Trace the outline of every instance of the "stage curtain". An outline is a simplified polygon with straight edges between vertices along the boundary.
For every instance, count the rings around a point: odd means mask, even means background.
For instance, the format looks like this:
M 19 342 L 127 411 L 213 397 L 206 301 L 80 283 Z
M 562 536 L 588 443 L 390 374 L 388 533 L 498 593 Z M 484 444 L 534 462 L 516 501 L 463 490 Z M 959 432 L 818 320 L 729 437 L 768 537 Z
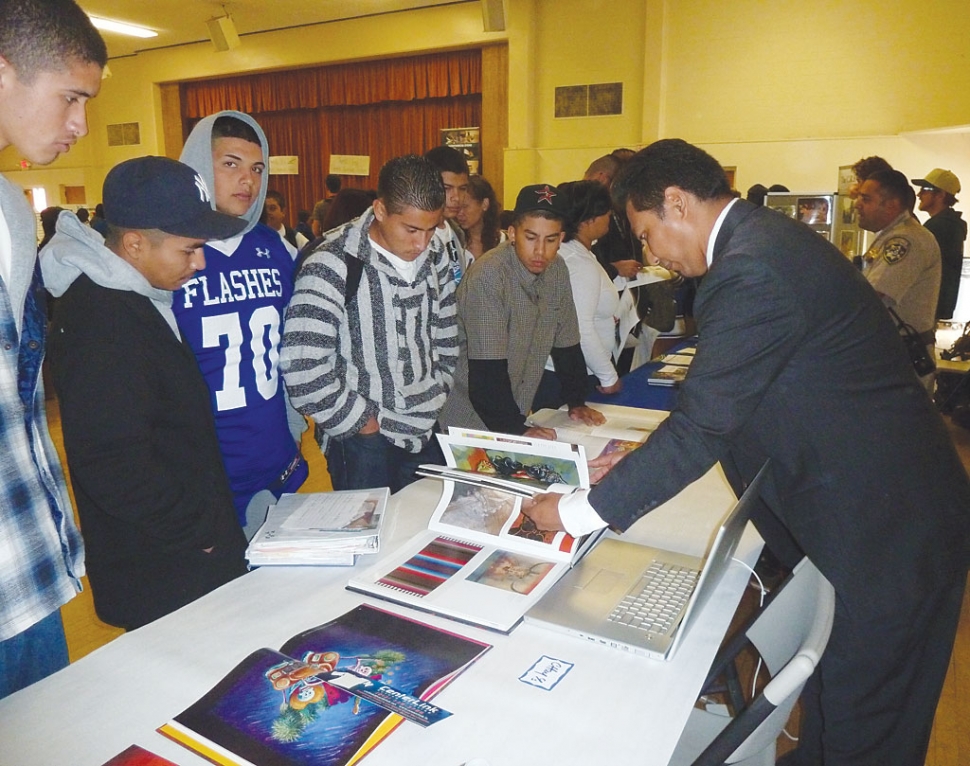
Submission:
M 266 132 L 272 154 L 299 156 L 299 176 L 271 176 L 270 187 L 282 192 L 288 201 L 288 218 L 295 224 L 297 209 L 310 209 L 323 195 L 330 154 L 367 155 L 371 157 L 369 177 L 343 176 L 344 187 L 376 188 L 378 170 L 389 158 L 408 153 L 421 153 L 440 143 L 440 129 L 481 125 L 481 51 L 475 50 L 250 75 L 187 83 L 180 85 L 183 120 L 186 132 L 202 117 L 229 108 L 252 114 Z

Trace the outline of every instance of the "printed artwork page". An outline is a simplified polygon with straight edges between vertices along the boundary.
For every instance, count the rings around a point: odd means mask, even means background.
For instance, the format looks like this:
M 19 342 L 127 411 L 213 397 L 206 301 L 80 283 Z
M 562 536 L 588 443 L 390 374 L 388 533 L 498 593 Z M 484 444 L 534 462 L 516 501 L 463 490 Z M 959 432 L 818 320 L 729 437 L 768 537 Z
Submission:
M 363 604 L 327 624 L 300 634 L 284 644 L 282 653 L 265 648 L 252 653 L 197 702 L 158 730 L 216 763 L 231 764 L 342 766 L 356 762 L 400 724 L 402 718 L 333 684 L 322 682 L 321 677 L 336 671 L 357 674 L 422 700 L 428 700 L 488 649 L 489 645 Z
M 531 414 L 528 419 L 529 424 L 557 430 L 557 438 L 563 441 L 570 441 L 576 433 L 611 439 L 642 442 L 669 416 L 669 412 L 661 410 L 653 410 L 606 404 L 592 403 L 587 406 L 603 414 L 606 419 L 602 425 L 593 426 L 569 418 L 568 407 L 557 410 L 543 409 Z
M 592 426 L 571 419 L 565 407 L 559 410 L 543 409 L 531 414 L 527 422 L 531 425 L 555 429 L 558 440 L 583 447 L 589 459 L 614 452 L 630 452 L 639 447 L 668 416 L 670 412 L 598 403 L 586 405 L 600 412 L 607 419 L 602 425 Z
M 429 529 L 441 534 L 488 545 L 495 545 L 522 553 L 560 561 L 569 561 L 578 549 L 579 541 L 565 533 L 539 530 L 529 517 L 521 512 L 522 499 L 508 492 L 459 482 L 445 481 L 445 488 L 429 524 Z M 531 482 L 540 482 L 546 487 L 555 483 L 588 488 L 589 479 L 584 450 L 569 444 L 515 437 L 508 439 L 498 434 L 481 437 L 476 431 L 439 436 L 448 466 L 481 473 L 496 474 Z
M 566 561 L 555 562 L 543 557 L 429 531 L 417 537 L 396 553 L 348 584 L 349 588 L 463 621 L 506 632 L 512 629 L 526 611 L 569 569 Z

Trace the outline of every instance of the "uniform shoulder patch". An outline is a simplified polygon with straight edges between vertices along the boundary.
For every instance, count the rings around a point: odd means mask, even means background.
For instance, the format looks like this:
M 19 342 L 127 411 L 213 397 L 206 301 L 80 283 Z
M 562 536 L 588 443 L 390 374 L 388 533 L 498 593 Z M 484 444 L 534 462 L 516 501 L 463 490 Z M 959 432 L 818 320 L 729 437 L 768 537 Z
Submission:
M 887 241 L 883 247 L 883 256 L 888 264 L 892 265 L 901 261 L 908 253 L 911 247 L 911 243 L 909 239 L 903 236 L 893 236 Z

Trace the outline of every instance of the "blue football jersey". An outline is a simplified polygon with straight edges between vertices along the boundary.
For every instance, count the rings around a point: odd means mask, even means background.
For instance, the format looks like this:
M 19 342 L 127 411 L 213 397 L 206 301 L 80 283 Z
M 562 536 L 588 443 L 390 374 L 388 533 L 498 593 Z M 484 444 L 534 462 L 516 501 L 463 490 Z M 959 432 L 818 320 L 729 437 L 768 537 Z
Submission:
M 173 309 L 183 335 L 194 352 L 210 392 L 219 441 L 230 483 L 238 504 L 248 502 L 248 496 L 271 485 L 289 465 L 298 451 L 287 425 L 284 391 L 279 369 L 279 356 L 284 314 L 293 292 L 295 262 L 278 234 L 260 223 L 242 237 L 241 242 L 230 256 L 207 244 L 204 251 L 207 266 L 173 295 Z

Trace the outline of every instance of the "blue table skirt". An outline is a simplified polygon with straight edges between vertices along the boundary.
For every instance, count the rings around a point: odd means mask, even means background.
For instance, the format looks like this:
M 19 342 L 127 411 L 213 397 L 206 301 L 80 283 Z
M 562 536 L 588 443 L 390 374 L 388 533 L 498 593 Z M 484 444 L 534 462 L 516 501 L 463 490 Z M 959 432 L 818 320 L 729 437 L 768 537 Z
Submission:
M 665 364 L 661 359 L 643 365 L 623 376 L 623 388 L 618 394 L 604 395 L 594 389 L 587 401 L 591 403 L 600 403 L 669 411 L 676 405 L 677 388 L 672 386 L 652 385 L 647 382 L 651 374 Z M 668 353 L 673 354 L 683 349 L 696 345 L 696 336 L 670 349 Z

